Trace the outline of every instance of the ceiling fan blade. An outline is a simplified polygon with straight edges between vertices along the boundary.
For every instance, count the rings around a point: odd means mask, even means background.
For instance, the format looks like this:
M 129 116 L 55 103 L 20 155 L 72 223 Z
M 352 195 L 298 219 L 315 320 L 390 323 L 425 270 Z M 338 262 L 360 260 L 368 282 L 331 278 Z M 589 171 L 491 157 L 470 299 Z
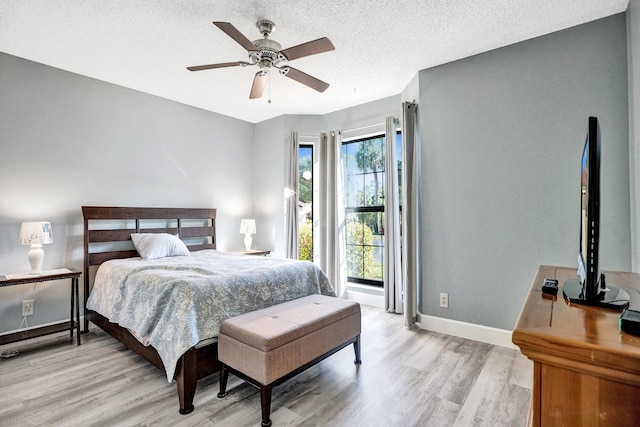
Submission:
M 238 66 L 243 66 L 250 65 L 250 63 L 243 61 L 235 61 L 237 62 L 232 62 L 212 64 L 196 66 L 193 66 L 187 67 L 188 70 L 193 71 L 207 70 L 209 69 L 229 67 Z
M 334 50 L 334 46 L 328 38 L 324 37 L 322 38 L 305 43 L 282 50 L 280 53 L 285 56 L 288 61 L 307 56 Z
M 248 51 L 257 51 L 256 46 L 238 30 L 231 24 L 227 22 L 212 22 L 230 37 L 242 46 Z
M 280 69 L 280 73 L 294 80 L 307 86 L 320 92 L 324 92 L 330 85 L 314 77 L 296 69 L 288 66 Z
M 263 94 L 267 78 L 268 73 L 263 70 L 257 72 L 254 78 L 250 94 L 249 99 L 261 98 Z

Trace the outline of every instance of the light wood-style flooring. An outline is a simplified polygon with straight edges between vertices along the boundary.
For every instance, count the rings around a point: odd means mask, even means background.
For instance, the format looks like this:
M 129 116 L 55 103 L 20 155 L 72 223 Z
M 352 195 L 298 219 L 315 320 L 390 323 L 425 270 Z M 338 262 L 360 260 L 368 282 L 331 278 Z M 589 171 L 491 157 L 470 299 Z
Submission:
M 293 379 L 274 389 L 271 418 L 275 426 L 522 426 L 526 425 L 532 386 L 532 363 L 517 351 L 460 338 L 419 330 L 406 330 L 401 316 L 387 313 L 380 309 L 363 306 L 362 363 L 359 367 L 353 364 L 353 347 L 349 346 Z M 60 334 L 3 346 L 0 351 L 19 350 L 19 356 L 0 360 L 0 426 L 260 426 L 260 397 L 257 389 L 231 376 L 226 399 L 218 399 L 218 374 L 200 381 L 195 396 L 195 411 L 187 415 L 179 415 L 175 384 L 169 384 L 163 372 L 147 363 L 92 324 L 90 333 L 82 335 L 81 347 L 70 344 L 68 335 Z

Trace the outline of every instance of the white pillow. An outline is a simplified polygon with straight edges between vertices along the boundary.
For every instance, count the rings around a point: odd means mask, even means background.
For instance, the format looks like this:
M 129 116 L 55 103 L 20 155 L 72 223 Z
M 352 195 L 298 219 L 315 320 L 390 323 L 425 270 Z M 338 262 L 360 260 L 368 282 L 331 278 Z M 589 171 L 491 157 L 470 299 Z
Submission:
M 189 256 L 189 251 L 185 244 L 175 235 L 164 233 L 132 233 L 131 238 L 136 249 L 139 254 L 144 260 L 148 260 L 165 257 L 174 256 Z

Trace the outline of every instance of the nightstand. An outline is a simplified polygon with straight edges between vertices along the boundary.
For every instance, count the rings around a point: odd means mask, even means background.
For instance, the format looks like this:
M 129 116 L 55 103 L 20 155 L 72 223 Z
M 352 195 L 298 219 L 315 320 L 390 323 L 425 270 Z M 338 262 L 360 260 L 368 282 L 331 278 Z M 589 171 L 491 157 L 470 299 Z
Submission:
M 242 250 L 233 252 L 233 253 L 245 255 L 267 256 L 269 255 L 271 251 L 269 250 L 256 249 L 253 249 L 249 250 Z
M 81 343 L 80 339 L 79 306 L 79 288 L 78 281 L 81 272 L 73 269 L 64 268 L 53 270 L 48 270 L 38 274 L 23 273 L 17 274 L 8 274 L 0 277 L 0 288 L 49 281 L 70 279 L 71 283 L 70 300 L 70 320 L 0 336 L 0 345 L 63 331 L 69 330 L 71 340 L 73 340 L 73 331 L 76 330 L 77 342 L 77 346 Z

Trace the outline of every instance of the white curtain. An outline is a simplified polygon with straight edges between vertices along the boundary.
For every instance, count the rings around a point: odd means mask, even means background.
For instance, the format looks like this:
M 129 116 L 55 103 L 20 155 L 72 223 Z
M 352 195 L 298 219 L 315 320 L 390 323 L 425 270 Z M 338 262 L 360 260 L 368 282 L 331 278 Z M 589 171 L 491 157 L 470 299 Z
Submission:
M 419 193 L 420 171 L 419 167 L 420 155 L 420 145 L 416 140 L 416 114 L 417 104 L 405 102 L 403 106 L 402 153 L 402 181 L 403 185 L 402 216 L 402 231 L 403 241 L 402 252 L 404 295 L 404 308 L 405 326 L 409 328 L 415 324 L 417 312 L 417 294 L 420 275 L 418 260 L 420 256 L 419 247 L 420 228 L 418 211 L 419 203 Z
M 288 168 L 286 172 L 286 179 L 284 192 L 285 200 L 285 250 L 287 258 L 298 259 L 298 196 L 299 142 L 298 132 L 292 132 L 290 142 L 288 145 L 288 155 L 289 161 L 287 162 Z
M 321 133 L 319 148 L 319 166 L 322 177 L 319 181 L 319 236 L 317 240 L 319 247 L 319 264 L 335 288 L 338 296 L 343 297 L 346 290 L 346 241 L 345 237 L 346 229 L 343 193 L 342 163 L 341 156 L 342 149 L 341 144 L 341 136 L 339 131 L 334 131 L 327 133 Z
M 385 212 L 384 229 L 384 273 L 385 307 L 388 312 L 403 313 L 403 276 L 401 258 L 401 245 L 400 222 L 399 200 L 396 143 L 396 120 L 392 117 L 387 117 L 386 121 L 385 176 L 385 189 L 384 208 Z

